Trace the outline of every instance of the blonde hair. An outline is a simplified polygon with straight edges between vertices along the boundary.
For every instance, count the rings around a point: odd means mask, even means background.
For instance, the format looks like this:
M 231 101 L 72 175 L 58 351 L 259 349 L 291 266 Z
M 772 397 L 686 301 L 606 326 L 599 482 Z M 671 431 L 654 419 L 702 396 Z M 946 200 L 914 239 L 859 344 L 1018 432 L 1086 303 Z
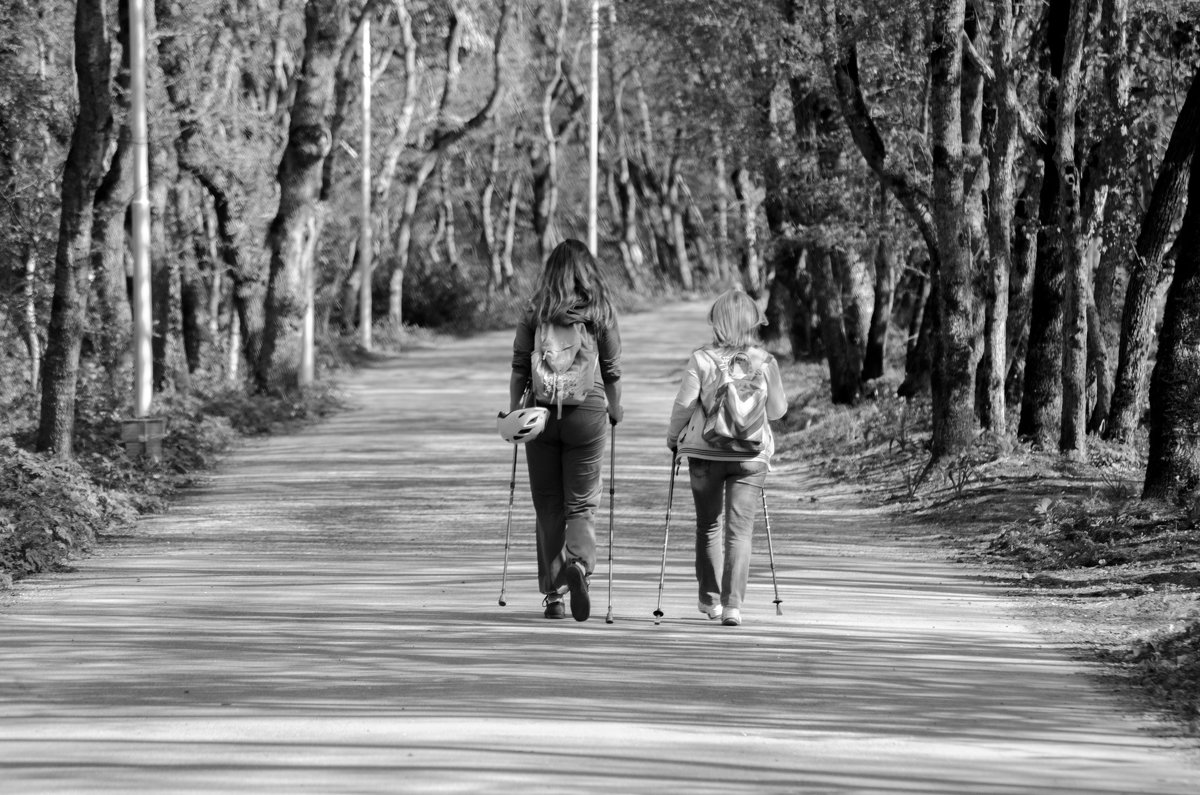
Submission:
M 753 298 L 741 290 L 734 288 L 722 293 L 714 302 L 709 312 L 708 321 L 712 328 L 714 343 L 719 346 L 730 347 L 744 347 L 760 343 L 758 328 L 767 324 L 766 317 Z

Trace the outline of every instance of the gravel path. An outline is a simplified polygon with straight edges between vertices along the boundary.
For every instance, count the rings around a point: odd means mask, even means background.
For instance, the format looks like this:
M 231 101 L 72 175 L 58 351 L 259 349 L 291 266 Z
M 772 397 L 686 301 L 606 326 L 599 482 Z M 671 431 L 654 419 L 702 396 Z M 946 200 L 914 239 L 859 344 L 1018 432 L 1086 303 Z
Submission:
M 768 489 L 783 615 L 776 615 L 761 522 L 743 627 L 718 627 L 696 611 L 691 565 L 691 502 L 682 477 L 677 488 L 661 626 L 653 625 L 669 467 L 662 436 L 679 369 L 704 334 L 704 305 L 691 303 L 624 318 L 627 420 L 617 430 L 615 622 L 606 626 L 606 553 L 593 581 L 593 620 L 543 620 L 535 580 L 532 522 L 523 460 L 519 470 L 506 608 L 498 605 L 511 451 L 494 433 L 495 412 L 505 401 L 511 334 L 490 334 L 435 350 L 415 350 L 356 374 L 348 384 L 353 409 L 300 434 L 253 443 L 231 457 L 211 483 L 80 564 L 76 573 L 27 581 L 0 608 L 0 792 L 421 792 L 1189 793 L 1200 792 L 1200 766 L 1195 753 L 1155 736 L 1154 725 L 1129 717 L 1080 665 L 1022 624 L 1015 603 L 968 571 L 895 539 L 887 518 L 815 483 L 798 465 L 774 473 Z M 607 486 L 597 529 L 607 542 Z

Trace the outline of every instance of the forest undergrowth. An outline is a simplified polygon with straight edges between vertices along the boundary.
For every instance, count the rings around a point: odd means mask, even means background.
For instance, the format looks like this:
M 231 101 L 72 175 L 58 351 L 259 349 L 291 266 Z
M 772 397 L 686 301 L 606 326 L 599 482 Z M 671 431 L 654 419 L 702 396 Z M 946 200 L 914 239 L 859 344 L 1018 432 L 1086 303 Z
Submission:
M 1011 438 L 981 437 L 971 449 L 952 460 L 930 465 L 929 405 L 895 397 L 895 383 L 868 384 L 868 397 L 851 407 L 832 407 L 828 400 L 828 376 L 824 364 L 802 363 L 784 367 L 792 407 L 779 429 L 781 457 L 812 460 L 823 477 L 854 486 L 864 499 L 896 515 L 898 534 L 949 553 L 1021 599 L 1040 632 L 1071 649 L 1080 660 L 1102 664 L 1104 684 L 1125 697 L 1134 709 L 1166 717 L 1185 736 L 1200 737 L 1200 505 L 1176 506 L 1140 500 L 1145 459 L 1134 450 L 1145 449 L 1145 441 L 1123 448 L 1090 438 L 1086 461 L 1069 462 L 1055 451 L 1041 451 Z

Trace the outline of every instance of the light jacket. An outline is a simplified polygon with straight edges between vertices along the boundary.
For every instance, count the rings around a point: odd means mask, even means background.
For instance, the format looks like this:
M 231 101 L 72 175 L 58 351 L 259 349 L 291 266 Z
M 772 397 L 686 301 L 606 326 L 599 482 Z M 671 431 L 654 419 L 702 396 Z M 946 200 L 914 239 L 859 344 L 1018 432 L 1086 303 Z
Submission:
M 673 405 L 667 435 L 667 446 L 676 450 L 676 458 L 686 457 L 714 460 L 762 461 L 769 464 L 774 451 L 774 437 L 768 424 L 766 443 L 763 450 L 756 454 L 731 451 L 713 446 L 702 438 L 705 416 L 704 406 L 711 406 L 719 379 L 719 367 L 712 357 L 724 360 L 740 349 L 710 345 L 698 349 L 692 353 Z M 751 346 L 744 349 L 749 356 L 753 366 L 764 368 L 768 386 L 767 415 L 770 420 L 777 420 L 786 413 L 788 406 L 778 365 L 773 356 L 760 347 Z

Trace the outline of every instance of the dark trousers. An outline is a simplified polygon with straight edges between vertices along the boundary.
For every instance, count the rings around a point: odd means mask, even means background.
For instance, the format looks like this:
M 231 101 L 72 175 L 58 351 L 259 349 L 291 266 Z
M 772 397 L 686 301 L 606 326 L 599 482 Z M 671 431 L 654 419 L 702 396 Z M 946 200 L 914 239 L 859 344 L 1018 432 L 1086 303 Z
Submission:
M 565 564 L 579 560 L 589 575 L 595 570 L 596 548 L 594 522 L 601 490 L 602 462 L 605 444 L 607 412 L 582 407 L 564 407 L 559 420 L 553 407 L 544 432 L 525 446 L 532 498 L 537 518 L 536 538 L 537 542 L 539 587 L 542 593 L 558 592 L 563 586 L 561 575 Z

